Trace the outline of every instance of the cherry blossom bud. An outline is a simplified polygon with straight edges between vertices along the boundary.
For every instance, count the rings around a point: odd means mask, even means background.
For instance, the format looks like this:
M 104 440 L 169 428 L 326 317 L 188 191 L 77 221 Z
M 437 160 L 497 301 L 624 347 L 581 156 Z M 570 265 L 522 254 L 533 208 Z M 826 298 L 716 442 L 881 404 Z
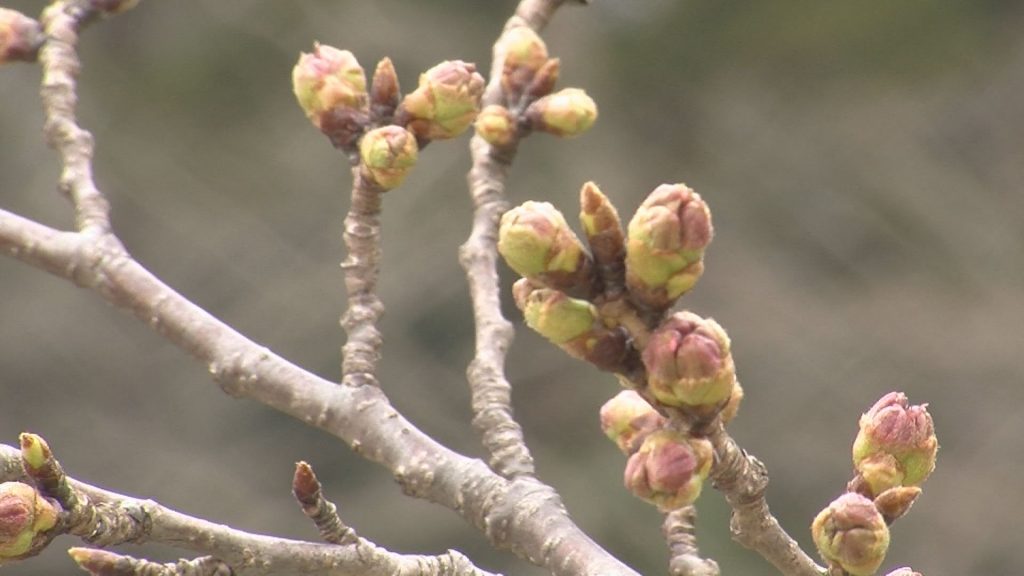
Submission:
M 663 511 L 673 510 L 693 503 L 699 497 L 703 482 L 708 476 L 713 460 L 713 448 L 706 439 L 688 438 L 672 430 L 658 430 L 646 436 L 637 452 L 630 456 L 625 469 L 624 478 L 625 486 L 635 495 L 654 504 Z
M 714 413 L 728 401 L 733 392 L 736 382 L 734 365 L 730 350 L 730 341 L 724 330 L 714 320 L 702 318 L 688 311 L 676 313 L 667 319 L 653 332 L 642 357 L 648 372 L 648 384 L 650 392 L 659 401 L 667 405 L 688 409 L 694 409 L 703 414 Z
M 710 210 L 700 196 L 683 184 L 666 185 L 655 189 L 640 206 L 629 224 L 626 263 L 626 281 L 632 297 L 639 304 L 658 310 L 670 308 L 677 298 L 692 288 L 703 272 L 703 254 L 713 235 Z
M 575 88 L 566 88 L 538 99 L 527 108 L 526 115 L 534 128 L 561 137 L 574 137 L 582 134 L 591 128 L 598 116 L 598 111 L 595 103 L 585 91 Z
M 876 572 L 884 560 L 890 541 L 889 529 L 882 515 L 871 501 L 863 496 L 855 493 L 845 493 L 834 501 L 817 515 L 812 524 L 812 533 L 815 544 L 824 559 L 839 566 L 853 576 L 871 576 Z
M 316 43 L 312 54 L 303 53 L 292 72 L 293 90 L 300 106 L 314 125 L 330 138 L 334 145 L 340 147 L 351 147 L 369 123 L 368 95 L 366 85 L 365 72 L 351 52 Z
M 921 488 L 916 486 L 910 487 L 897 486 L 884 491 L 874 499 L 875 506 L 880 512 L 888 525 L 907 513 L 921 493 Z
M 606 294 L 609 289 L 620 291 L 624 288 L 624 275 L 625 237 L 617 211 L 610 201 L 593 182 L 586 182 L 581 189 L 580 202 L 581 206 L 580 221 L 591 249 L 597 272 L 605 284 Z
M 418 147 L 415 136 L 401 126 L 389 125 L 369 131 L 360 142 L 360 156 L 362 165 L 371 180 L 386 190 L 393 189 L 402 183 L 417 161 Z
M 374 73 L 369 96 L 372 115 L 376 124 L 381 125 L 390 124 L 400 101 L 399 81 L 395 69 L 391 60 L 386 57 L 379 61 Z
M 54 504 L 45 498 L 32 486 L 19 482 L 5 482 L 0 485 L 0 561 L 17 558 L 32 551 L 34 541 L 44 532 L 54 527 L 57 521 L 58 511 Z
M 632 390 L 623 390 L 604 404 L 600 410 L 600 421 L 603 432 L 626 454 L 631 454 L 637 450 L 644 437 L 654 431 L 663 427 L 666 421 L 653 407 L 636 392 Z
M 925 405 L 910 405 L 904 393 L 892 392 L 882 397 L 859 421 L 860 429 L 853 446 L 853 460 L 856 469 L 871 488 L 872 494 L 877 495 L 894 486 L 916 486 L 921 484 L 934 469 L 938 447 L 932 419 Z
M 32 61 L 36 59 L 38 50 L 44 40 L 44 36 L 40 25 L 37 21 L 15 10 L 0 7 L 0 64 L 16 61 Z
M 497 48 L 504 56 L 501 80 L 501 85 L 505 93 L 514 97 L 522 93 L 531 82 L 539 69 L 548 61 L 548 53 L 546 45 L 542 39 L 534 30 L 527 26 L 520 26 L 511 29 L 504 33 L 498 41 Z
M 404 124 L 422 141 L 453 138 L 467 129 L 473 122 L 480 110 L 482 96 L 485 86 L 484 79 L 476 70 L 475 65 L 461 61 L 447 61 L 433 67 L 420 76 L 418 88 L 403 99 L 398 121 Z
M 500 148 L 507 147 L 517 139 L 517 124 L 516 120 L 509 110 L 503 106 L 497 105 L 489 105 L 482 110 L 475 120 L 475 132 L 491 145 Z
M 503 214 L 499 230 L 498 250 L 511 268 L 521 275 L 531 279 L 534 283 L 564 291 L 573 295 L 588 296 L 593 292 L 593 268 L 590 258 L 579 239 L 571 229 L 562 214 L 549 203 L 529 201 Z

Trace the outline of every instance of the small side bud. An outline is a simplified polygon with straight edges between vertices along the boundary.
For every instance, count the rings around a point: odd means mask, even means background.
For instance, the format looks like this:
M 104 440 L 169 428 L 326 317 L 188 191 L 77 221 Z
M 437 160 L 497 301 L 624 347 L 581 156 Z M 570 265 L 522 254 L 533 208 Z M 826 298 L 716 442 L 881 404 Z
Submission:
M 598 309 L 588 301 L 569 297 L 563 292 L 548 288 L 533 288 L 528 279 L 518 285 L 514 295 L 523 312 L 527 325 L 574 357 L 591 363 L 600 369 L 608 371 L 622 371 L 626 369 L 625 363 L 628 351 L 628 335 L 621 328 L 609 329 L 603 324 Z
M 606 402 L 600 409 L 600 422 L 602 430 L 609 439 L 616 443 L 620 450 L 627 455 L 636 451 L 645 436 L 663 427 L 666 421 L 653 407 L 636 392 L 632 390 L 624 390 Z
M 498 105 L 489 105 L 482 110 L 475 120 L 475 133 L 493 146 L 499 148 L 505 148 L 517 140 L 517 123 L 515 118 L 506 107 Z
M 377 125 L 383 125 L 390 124 L 400 102 L 400 92 L 397 74 L 390 58 L 385 57 L 378 63 L 373 76 L 370 93 L 371 116 Z
M 58 511 L 55 505 L 45 498 L 32 486 L 19 482 L 5 482 L 0 485 L 0 561 L 18 558 L 38 552 L 40 540 L 47 540 L 43 533 L 57 525 Z
M 525 114 L 534 129 L 549 133 L 561 137 L 573 137 L 581 135 L 592 127 L 598 116 L 598 112 L 596 104 L 584 90 L 573 88 L 566 88 L 538 99 L 528 107 Z
M 579 218 L 592 253 L 595 266 L 604 286 L 606 294 L 616 294 L 624 289 L 624 277 L 625 237 L 619 216 L 613 204 L 593 182 L 586 182 L 581 189 L 580 198 L 581 211 Z
M 369 131 L 363 138 L 359 146 L 361 163 L 365 173 L 374 182 L 382 188 L 388 190 L 395 188 L 402 183 L 417 161 L 418 147 L 415 136 L 401 126 L 389 125 Z
M 874 500 L 875 507 L 879 510 L 888 525 L 907 513 L 921 493 L 921 487 L 900 487 L 891 488 L 883 492 L 877 497 Z
M 812 524 L 813 539 L 823 559 L 840 567 L 853 576 L 872 576 L 878 569 L 884 560 L 890 541 L 889 530 L 884 519 L 871 500 L 854 493 L 845 493 L 834 501 L 817 515 Z
M 873 495 L 878 495 L 890 488 L 897 486 L 916 486 L 924 482 L 934 469 L 938 447 L 932 419 L 925 405 L 910 405 L 904 393 L 892 392 L 882 397 L 869 411 L 862 415 L 859 424 L 860 429 L 853 446 L 853 458 L 854 466 L 870 487 Z
M 687 311 L 676 313 L 667 319 L 654 331 L 641 357 L 648 372 L 648 388 L 657 400 L 667 405 L 682 408 L 700 416 L 711 416 L 722 408 L 730 398 L 736 385 L 735 369 L 728 336 L 718 323 Z
M 532 80 L 526 90 L 526 96 L 530 99 L 537 99 L 548 95 L 553 91 L 559 77 L 560 71 L 560 60 L 556 58 L 552 58 L 547 61 L 537 72 Z
M 629 223 L 626 263 L 626 281 L 632 297 L 638 304 L 658 310 L 669 308 L 679 297 L 693 287 L 703 272 L 703 254 L 713 235 L 710 210 L 698 194 L 683 184 L 658 186 L 644 201 Z
M 366 86 L 365 72 L 351 52 L 316 43 L 312 54 L 303 53 L 293 70 L 292 76 L 294 93 L 301 108 L 313 124 L 332 140 L 335 146 L 343 148 L 352 146 L 369 122 L 368 97 Z
M 403 99 L 396 121 L 404 125 L 422 141 L 454 138 L 467 129 L 473 122 L 480 110 L 482 96 L 485 86 L 484 80 L 473 64 L 460 61 L 447 61 L 433 67 L 420 76 L 418 88 Z
M 562 214 L 550 203 L 529 201 L 503 214 L 499 230 L 498 250 L 510 267 L 522 276 L 529 278 L 535 283 L 566 292 L 572 295 L 589 296 L 593 291 L 593 265 L 580 240 L 571 229 Z
M 18 61 L 30 62 L 35 60 L 39 49 L 45 37 L 39 22 L 15 10 L 0 7 L 0 64 Z
M 523 93 L 534 78 L 537 72 L 548 60 L 548 50 L 543 40 L 534 30 L 527 26 L 519 26 L 509 30 L 502 35 L 498 42 L 497 47 L 504 57 L 501 78 L 501 86 L 506 94 L 514 98 Z
M 625 468 L 624 479 L 625 486 L 635 495 L 655 505 L 663 511 L 670 511 L 693 503 L 699 498 L 703 482 L 709 474 L 713 459 L 713 448 L 706 439 L 688 438 L 672 430 L 658 430 L 646 436 L 638 451 L 630 457 Z

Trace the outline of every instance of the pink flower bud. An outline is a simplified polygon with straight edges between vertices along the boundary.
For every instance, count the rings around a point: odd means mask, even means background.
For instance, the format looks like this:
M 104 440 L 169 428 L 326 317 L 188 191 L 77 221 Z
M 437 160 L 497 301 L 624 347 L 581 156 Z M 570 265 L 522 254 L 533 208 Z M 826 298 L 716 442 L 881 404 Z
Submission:
M 853 446 L 853 460 L 856 469 L 871 488 L 872 494 L 877 495 L 890 488 L 897 486 L 916 486 L 921 484 L 934 469 L 938 445 L 931 416 L 924 405 L 910 405 L 904 393 L 892 392 L 882 397 L 859 421 L 860 429 Z
M 15 10 L 0 7 L 0 64 L 16 61 L 33 61 L 44 39 L 40 24 L 35 20 Z
M 839 566 L 853 576 L 871 576 L 876 572 L 884 560 L 890 540 L 889 530 L 882 515 L 870 500 L 856 493 L 845 493 L 834 501 L 817 515 L 812 524 L 812 535 L 817 548 L 824 559 Z
M 728 401 L 735 387 L 735 369 L 730 351 L 730 342 L 725 332 L 714 320 L 702 318 L 688 311 L 673 314 L 653 333 L 642 355 L 644 365 L 647 369 L 649 390 L 657 400 L 667 405 L 685 408 L 700 408 L 702 412 L 719 408 Z
M 703 482 L 708 476 L 713 460 L 713 448 L 706 439 L 688 438 L 672 430 L 659 430 L 647 435 L 638 451 L 630 457 L 625 468 L 624 479 L 625 486 L 635 495 L 654 504 L 663 511 L 673 510 L 693 503 L 699 497 Z
M 624 390 L 606 402 L 600 409 L 600 421 L 602 430 L 624 453 L 629 454 L 635 452 L 646 435 L 664 426 L 665 420 L 653 407 L 636 392 L 631 390 Z
M 0 560 L 17 558 L 31 551 L 34 540 L 39 534 L 53 528 L 57 520 L 57 509 L 31 486 L 18 482 L 5 482 L 0 485 Z

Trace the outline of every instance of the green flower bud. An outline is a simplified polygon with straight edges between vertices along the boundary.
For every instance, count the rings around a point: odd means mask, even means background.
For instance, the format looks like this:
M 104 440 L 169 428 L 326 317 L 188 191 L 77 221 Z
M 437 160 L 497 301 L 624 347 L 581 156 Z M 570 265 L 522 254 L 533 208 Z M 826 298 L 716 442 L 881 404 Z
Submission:
M 493 146 L 500 148 L 507 147 L 517 139 L 517 123 L 515 118 L 506 107 L 498 105 L 489 105 L 482 110 L 475 120 L 475 130 L 478 135 Z
M 513 289 L 517 303 L 523 311 L 527 325 L 574 357 L 592 363 L 601 370 L 622 372 L 628 369 L 626 365 L 629 339 L 625 331 L 620 328 L 609 329 L 604 324 L 597 308 L 586 300 L 571 298 L 563 292 L 548 288 L 537 288 L 527 279 L 521 279 Z
M 594 263 L 603 282 L 606 293 L 612 292 L 619 293 L 624 287 L 625 238 L 619 216 L 614 206 L 593 182 L 586 182 L 581 189 L 580 202 L 581 207 L 580 221 L 593 255 Z
M 812 534 L 815 544 L 823 558 L 829 562 L 837 565 L 853 576 L 872 576 L 878 569 L 884 560 L 890 540 L 889 530 L 882 515 L 871 501 L 863 496 L 855 493 L 845 493 L 834 501 L 817 515 L 812 524 Z
M 710 210 L 701 197 L 683 184 L 660 185 L 643 202 L 629 224 L 626 263 L 626 281 L 632 297 L 639 304 L 656 309 L 667 309 L 684 293 L 692 288 L 703 271 L 703 254 L 713 235 Z
M 548 60 L 548 53 L 546 45 L 539 35 L 528 26 L 520 26 L 507 30 L 498 41 L 497 48 L 504 57 L 501 79 L 501 85 L 506 94 L 513 98 L 522 93 L 531 82 L 538 71 Z
M 361 140 L 359 149 L 362 167 L 371 180 L 385 190 L 393 189 L 402 183 L 417 161 L 418 147 L 415 136 L 401 126 L 389 125 L 369 131 Z
M 418 88 L 402 100 L 399 123 L 403 123 L 422 141 L 452 138 L 459 135 L 472 124 L 480 109 L 482 96 L 485 86 L 484 80 L 473 64 L 457 61 L 447 61 L 433 67 L 420 76 Z
M 736 384 L 735 369 L 730 350 L 730 341 L 724 330 L 714 320 L 702 318 L 688 311 L 676 313 L 664 321 L 652 334 L 642 356 L 643 362 L 648 372 L 648 386 L 651 393 L 657 400 L 667 405 L 693 410 L 702 414 L 714 414 L 730 399 Z
M 0 64 L 16 61 L 34 61 L 44 38 L 40 24 L 35 20 L 15 10 L 0 7 Z
M 526 115 L 534 128 L 561 137 L 574 137 L 580 135 L 589 130 L 598 117 L 597 105 L 584 90 L 573 88 L 567 88 L 538 99 L 527 108 Z
M 856 469 L 871 488 L 872 494 L 877 495 L 890 488 L 897 486 L 916 486 L 921 484 L 934 469 L 938 447 L 932 419 L 925 405 L 910 405 L 904 393 L 892 392 L 882 397 L 869 411 L 862 415 L 859 423 L 860 429 L 853 445 L 853 461 Z
M 663 511 L 677 509 L 693 503 L 699 497 L 703 482 L 709 474 L 713 460 L 713 448 L 706 439 L 689 438 L 673 430 L 658 430 L 646 436 L 638 451 L 630 457 L 625 468 L 624 479 L 625 486 L 635 495 L 655 505 Z
M 368 97 L 364 70 L 350 51 L 337 49 L 327 45 L 315 44 L 312 54 L 302 54 L 292 73 L 293 90 L 300 106 L 314 125 L 330 138 L 334 146 L 347 147 L 353 145 L 368 123 Z
M 5 482 L 0 485 L 0 560 L 13 559 L 29 554 L 40 535 L 56 525 L 58 514 L 57 508 L 30 485 L 18 482 Z
M 907 513 L 921 493 L 921 487 L 911 487 L 898 486 L 884 491 L 872 501 L 883 517 L 888 525 Z
M 593 289 L 593 266 L 580 240 L 570 228 L 562 214 L 549 203 L 529 201 L 503 214 L 499 230 L 498 250 L 510 267 L 522 276 L 529 278 L 538 284 L 561 290 L 572 294 L 589 296 Z
M 663 427 L 666 421 L 653 407 L 636 392 L 632 390 L 624 390 L 606 402 L 600 409 L 600 422 L 603 432 L 626 454 L 631 454 L 637 450 L 644 437 L 654 431 Z

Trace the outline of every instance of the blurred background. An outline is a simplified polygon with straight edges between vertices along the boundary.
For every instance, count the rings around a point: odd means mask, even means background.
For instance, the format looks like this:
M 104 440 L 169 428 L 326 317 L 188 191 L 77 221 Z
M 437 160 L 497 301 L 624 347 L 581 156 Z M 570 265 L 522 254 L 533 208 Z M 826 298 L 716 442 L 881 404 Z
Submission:
M 706 275 L 681 306 L 715 318 L 729 330 L 747 399 L 731 431 L 771 471 L 770 504 L 784 526 L 810 550 L 809 522 L 845 486 L 858 416 L 886 391 L 903 390 L 913 402 L 929 402 L 942 446 L 938 466 L 911 514 L 896 524 L 886 570 L 907 564 L 926 574 L 1019 574 L 1024 374 L 1024 3 L 1008 0 L 932 2 L 727 2 L 595 0 L 592 6 L 562 9 L 546 33 L 551 53 L 562 58 L 562 86 L 584 87 L 599 104 L 601 117 L 592 132 L 568 142 L 537 134 L 523 144 L 509 184 L 510 200 L 547 199 L 572 217 L 581 183 L 596 180 L 626 218 L 659 182 L 687 182 L 711 204 L 717 235 L 707 254 Z M 171 286 L 262 344 L 326 378 L 338 379 L 343 306 L 341 224 L 349 194 L 348 167 L 303 116 L 290 91 L 290 67 L 314 40 L 353 50 L 366 68 L 390 55 L 408 91 L 420 72 L 444 58 L 477 61 L 486 72 L 492 44 L 514 1 L 412 0 L 278 2 L 181 0 L 143 3 L 134 12 L 93 26 L 83 35 L 79 118 L 97 139 L 96 178 L 113 205 L 114 226 L 132 254 Z M 489 545 L 449 510 L 404 497 L 386 472 L 350 454 L 340 442 L 253 402 L 232 400 L 211 383 L 205 369 L 128 315 L 69 283 L 6 258 L 0 260 L 0 439 L 12 445 L 24 429 L 45 435 L 73 477 L 250 531 L 315 540 L 315 531 L 291 500 L 289 482 L 295 460 L 311 461 L 348 523 L 383 547 L 402 552 L 436 553 L 456 547 L 487 569 L 523 575 L 543 572 Z M 484 455 L 472 430 L 464 371 L 473 349 L 469 301 L 455 253 L 471 229 L 464 176 L 469 163 L 465 139 L 428 147 L 405 187 L 385 197 L 382 296 L 387 308 L 381 382 L 397 406 L 422 429 L 466 455 Z M 666 572 L 659 513 L 621 489 L 623 458 L 597 427 L 597 410 L 617 390 L 614 379 L 568 357 L 527 330 L 519 330 L 507 364 L 516 408 L 542 477 L 559 489 L 572 516 L 594 538 L 643 574 Z M 57 227 L 71 228 L 71 209 L 55 190 L 58 162 L 42 141 L 37 67 L 18 64 L 0 70 L 0 207 Z M 700 545 L 729 574 L 771 574 L 774 569 L 728 539 L 728 511 L 719 494 L 709 489 L 700 502 Z M 3 567 L 11 575 L 78 574 L 63 550 L 77 541 L 63 537 L 38 560 Z M 182 552 L 155 546 L 121 550 L 171 561 Z M 8 0 L 3 4 L 36 15 L 35 0 Z

